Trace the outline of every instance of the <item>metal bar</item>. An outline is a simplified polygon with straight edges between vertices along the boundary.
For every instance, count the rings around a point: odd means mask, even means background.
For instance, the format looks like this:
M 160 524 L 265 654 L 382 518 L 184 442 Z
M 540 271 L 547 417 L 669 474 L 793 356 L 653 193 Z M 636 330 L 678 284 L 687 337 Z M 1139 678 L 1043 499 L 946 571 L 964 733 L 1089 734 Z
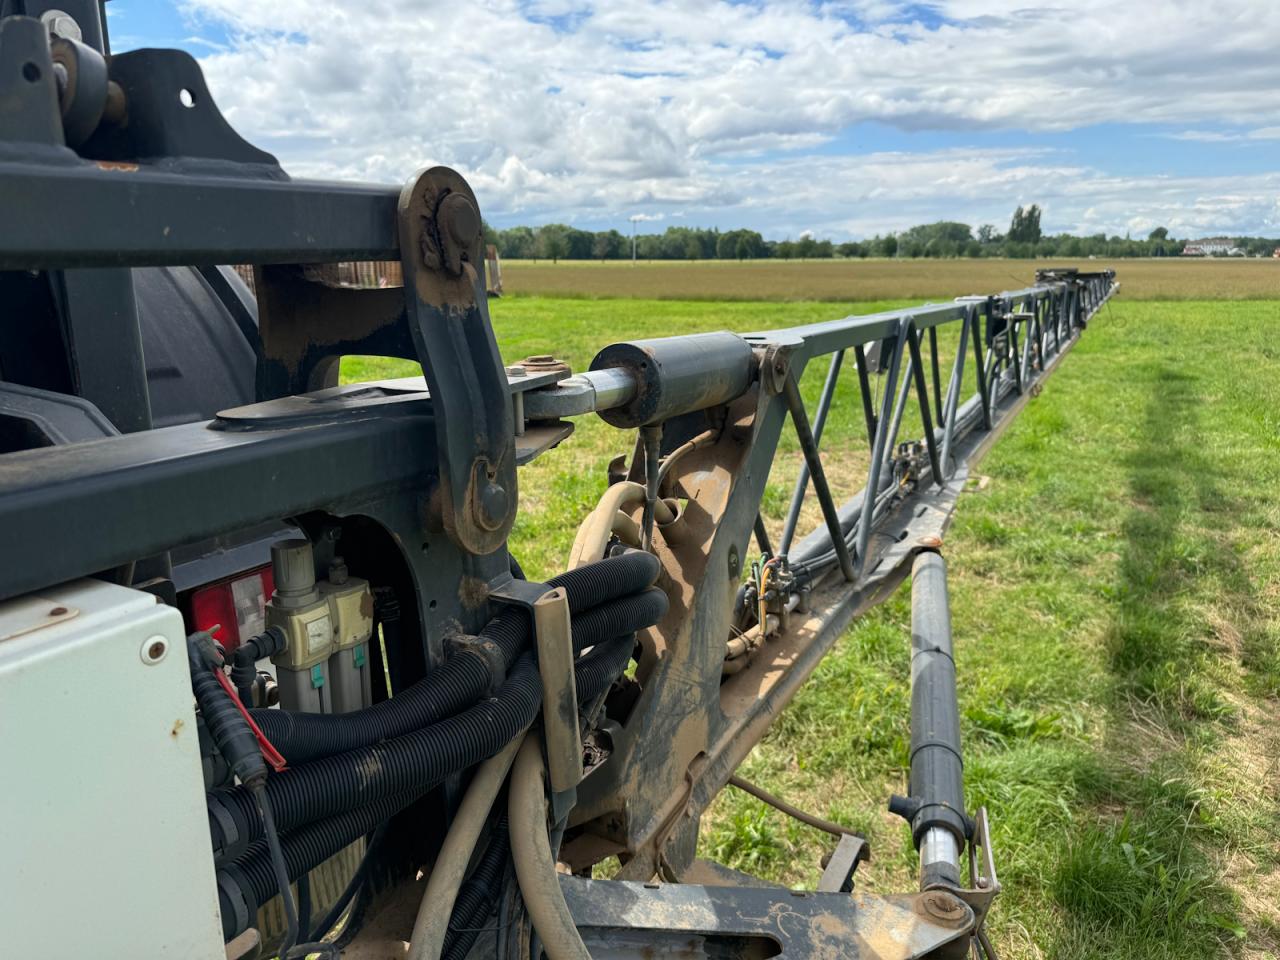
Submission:
M 943 399 L 941 390 L 939 362 L 938 358 L 937 327 L 928 328 L 930 344 L 931 365 L 934 393 L 934 399 L 936 407 L 936 421 L 941 425 L 943 418 L 942 407 Z
M 67 166 L 0 162 L 0 210 L 29 212 L 6 218 L 0 234 L 0 269 L 45 269 L 71 267 L 184 265 L 222 263 L 318 263 L 351 260 L 393 260 L 399 258 L 396 212 L 399 189 L 381 186 L 175 174 L 125 164 L 105 168 L 85 161 Z
M 886 446 L 888 442 L 889 423 L 883 416 L 883 402 L 882 414 L 877 427 L 868 474 L 868 478 L 863 497 L 855 550 L 857 562 L 857 573 L 863 573 L 871 531 L 875 506 Z M 902 348 L 901 327 L 894 340 L 893 351 L 888 368 L 885 389 L 885 402 L 896 393 L 896 386 L 903 352 Z
M 911 353 L 911 366 L 914 374 L 922 421 L 925 442 L 930 460 L 934 482 L 940 486 L 944 485 L 931 415 L 924 370 L 920 355 L 918 334 L 909 326 L 906 332 Z
M 814 445 L 821 443 L 821 438 L 846 351 L 842 349 L 833 354 L 813 424 Z M 807 462 L 802 465 L 796 481 L 787 517 L 779 546 L 780 555 L 786 555 L 792 542 L 804 498 L 810 479 L 810 472 Z
M 894 405 L 892 412 L 890 433 L 884 455 L 886 464 L 892 460 L 906 406 L 913 374 L 913 364 L 909 358 L 906 372 L 898 388 Z
M 864 346 L 860 344 L 854 347 L 856 365 L 859 383 L 859 388 L 867 433 L 867 440 L 869 447 L 873 447 L 876 430 L 876 417 L 873 407 L 873 399 L 870 386 Z
M 757 512 L 754 523 L 754 532 L 758 546 L 762 553 L 771 557 L 775 555 L 771 546 L 768 533 L 761 514 Z
M 784 383 L 784 394 L 799 441 L 812 475 L 813 484 L 828 528 L 832 536 L 833 546 L 845 579 L 851 583 L 855 578 L 854 567 L 842 533 L 838 514 L 829 489 L 815 440 L 810 428 L 802 399 L 794 376 L 788 373 Z
M 987 394 L 986 379 L 983 363 L 980 322 L 976 310 L 970 317 L 974 328 L 972 334 L 975 359 L 975 372 L 979 394 L 982 400 L 983 422 L 984 429 L 991 429 L 991 412 Z
M 553 792 L 559 794 L 576 788 L 582 777 L 582 761 L 583 751 L 579 729 L 578 708 L 574 670 L 574 655 L 568 598 L 564 590 L 557 588 L 547 592 L 533 603 L 532 607 L 539 668 L 544 693 L 542 709 L 544 733 L 547 749 L 547 773 Z
M 955 424 L 960 395 L 963 389 L 963 378 L 970 328 L 970 324 L 967 319 L 961 325 L 958 348 L 948 389 L 943 421 L 943 438 L 940 459 L 944 471 L 948 469 L 952 448 L 955 438 Z M 976 307 L 970 307 L 971 311 L 976 311 Z
M 165 550 L 354 498 L 365 500 L 410 482 L 425 490 L 437 466 L 429 402 L 410 398 L 390 410 L 329 423 L 308 423 L 304 429 L 219 429 L 219 421 L 156 429 L 99 440 L 7 454 L 0 458 L 0 549 L 24 562 L 7 565 L 0 583 L 0 599 L 158 554 Z

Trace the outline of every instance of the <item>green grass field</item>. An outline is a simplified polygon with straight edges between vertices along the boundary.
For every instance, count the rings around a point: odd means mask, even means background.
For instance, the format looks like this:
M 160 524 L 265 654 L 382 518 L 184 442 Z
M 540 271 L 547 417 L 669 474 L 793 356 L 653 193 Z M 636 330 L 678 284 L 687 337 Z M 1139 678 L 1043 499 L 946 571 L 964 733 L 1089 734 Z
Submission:
M 1003 892 L 992 917 L 992 936 L 1003 957 L 1271 957 L 1280 949 L 1280 412 L 1280 301 L 1132 301 L 1121 291 L 979 469 L 944 547 L 950 570 L 969 803 L 989 807 Z M 858 873 L 861 887 L 883 891 L 911 889 L 914 879 L 908 833 L 884 808 L 889 793 L 904 792 L 908 735 L 908 594 L 903 592 L 854 625 L 744 766 L 743 774 L 804 807 L 867 832 L 875 860 Z M 879 308 L 887 303 L 740 302 L 509 297 L 493 303 L 493 318 L 505 358 L 550 351 L 584 368 L 598 347 L 620 338 L 726 328 L 744 332 Z M 605 487 L 605 463 L 633 440 L 595 421 L 521 474 L 521 515 L 511 547 L 534 576 L 562 569 L 576 527 Z M 703 853 L 771 880 L 813 886 L 828 839 L 730 788 L 704 821 Z M 862 444 L 849 402 L 828 426 L 833 482 L 848 493 L 861 479 L 839 468 L 843 451 Z M 778 524 L 799 456 L 784 444 L 763 507 Z M 349 380 L 413 372 L 406 363 L 347 360 Z M 804 380 L 811 397 L 823 372 L 814 367 Z M 1031 264 L 1009 265 L 1030 277 Z

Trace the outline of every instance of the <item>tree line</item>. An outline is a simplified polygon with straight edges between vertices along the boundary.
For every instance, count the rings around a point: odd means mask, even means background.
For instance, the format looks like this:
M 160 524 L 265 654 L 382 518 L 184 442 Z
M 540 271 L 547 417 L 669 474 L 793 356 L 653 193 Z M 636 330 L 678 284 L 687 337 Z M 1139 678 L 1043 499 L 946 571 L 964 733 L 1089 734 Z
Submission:
M 941 221 L 859 241 L 836 243 L 804 235 L 796 240 L 769 241 L 756 231 L 743 229 L 726 231 L 673 225 L 661 233 L 638 234 L 634 238 L 636 258 L 648 260 L 708 260 L 862 258 L 974 258 L 1101 257 L 1112 258 L 1178 256 L 1190 240 L 1172 238 L 1165 227 L 1158 227 L 1143 238 L 1098 235 L 1044 234 L 1040 227 L 1041 209 L 1036 205 L 1016 208 L 1007 231 L 1001 235 L 993 224 L 982 224 L 975 229 L 963 222 Z M 616 230 L 590 232 L 562 224 L 496 230 L 485 224 L 486 238 L 504 259 L 622 260 L 631 258 L 633 238 Z M 1249 256 L 1271 256 L 1280 240 L 1255 237 L 1237 237 L 1233 242 Z

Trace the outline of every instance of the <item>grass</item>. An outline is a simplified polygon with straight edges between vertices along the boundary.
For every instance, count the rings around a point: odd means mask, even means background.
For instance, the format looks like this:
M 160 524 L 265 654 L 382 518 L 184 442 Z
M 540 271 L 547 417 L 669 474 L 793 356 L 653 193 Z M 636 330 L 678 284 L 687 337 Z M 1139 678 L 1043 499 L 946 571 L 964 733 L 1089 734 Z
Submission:
M 1126 299 L 1161 300 L 1212 299 L 1268 299 L 1280 296 L 1280 260 L 1213 259 L 1077 260 L 1063 258 L 1039 261 L 1015 260 L 941 260 L 697 261 L 586 262 L 510 261 L 501 265 L 504 288 L 508 295 L 578 298 L 622 297 L 728 301 L 759 300 L 857 301 L 899 298 L 916 301 L 1019 288 L 1029 283 L 1037 266 L 1078 266 L 1089 271 L 1114 266 L 1121 272 Z
M 1280 953 L 1280 583 L 1279 302 L 1131 302 L 1123 298 L 1108 308 L 982 466 L 947 539 L 969 803 L 989 807 L 1003 892 L 991 919 L 993 936 L 1004 957 L 1262 958 Z M 864 889 L 888 891 L 913 887 L 912 853 L 905 827 L 885 812 L 886 797 L 905 788 L 909 715 L 908 595 L 903 592 L 854 625 L 744 765 L 743 774 L 798 804 L 866 832 L 875 858 L 858 876 Z M 494 302 L 494 323 L 506 358 L 550 350 L 582 368 L 603 342 L 632 336 L 724 328 L 753 330 L 837 315 L 855 304 L 515 298 Z M 511 546 L 536 576 L 562 568 L 575 527 L 604 488 L 604 465 L 632 441 L 597 422 L 583 422 L 571 440 L 521 473 L 521 517 Z M 705 819 L 701 852 L 771 880 L 813 886 L 826 838 L 730 788 Z M 849 401 L 837 407 L 828 427 L 835 483 L 848 483 L 837 452 L 861 443 Z M 787 478 L 799 460 L 784 446 L 764 504 L 775 523 L 785 508 Z M 355 360 L 343 366 L 350 378 L 411 372 L 392 361 Z M 812 398 L 824 371 L 813 367 L 803 383 Z

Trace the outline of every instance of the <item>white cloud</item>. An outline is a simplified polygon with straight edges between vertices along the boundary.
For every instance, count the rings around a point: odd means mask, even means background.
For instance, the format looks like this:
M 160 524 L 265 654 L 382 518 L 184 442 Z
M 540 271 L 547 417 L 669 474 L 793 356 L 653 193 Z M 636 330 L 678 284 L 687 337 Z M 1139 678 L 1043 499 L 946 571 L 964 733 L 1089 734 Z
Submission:
M 1000 219 L 1021 199 L 1045 203 L 1046 225 L 1099 224 L 1110 233 L 1139 218 L 1172 212 L 1169 197 L 1188 204 L 1187 221 L 1216 210 L 1250 230 L 1275 221 L 1275 183 L 1264 177 L 1190 181 L 1107 177 L 1091 165 L 1031 152 L 956 151 L 860 156 L 833 152 L 832 138 L 862 120 L 876 120 L 911 130 L 966 128 L 1060 131 L 1103 122 L 1170 124 L 1187 128 L 1181 139 L 1215 140 L 1235 135 L 1194 129 L 1203 124 L 1249 129 L 1254 140 L 1280 138 L 1280 64 L 1272 42 L 1280 33 L 1280 5 L 1266 0 L 1114 4 L 1113 0 L 1076 0 L 1067 8 L 1020 0 L 935 0 L 920 6 L 882 0 L 734 4 L 687 0 L 604 2 L 477 0 L 466 7 L 422 0 L 372 0 L 358 8 L 327 7 L 320 17 L 312 0 L 249 4 L 234 0 L 184 0 L 193 21 L 218 21 L 231 35 L 231 47 L 201 59 L 213 93 L 233 124 L 298 174 L 398 182 L 422 165 L 447 162 L 469 176 L 487 213 L 514 219 L 624 220 L 633 210 L 680 209 L 693 221 L 749 224 L 774 235 L 801 229 L 849 233 L 908 225 L 912 216 Z

